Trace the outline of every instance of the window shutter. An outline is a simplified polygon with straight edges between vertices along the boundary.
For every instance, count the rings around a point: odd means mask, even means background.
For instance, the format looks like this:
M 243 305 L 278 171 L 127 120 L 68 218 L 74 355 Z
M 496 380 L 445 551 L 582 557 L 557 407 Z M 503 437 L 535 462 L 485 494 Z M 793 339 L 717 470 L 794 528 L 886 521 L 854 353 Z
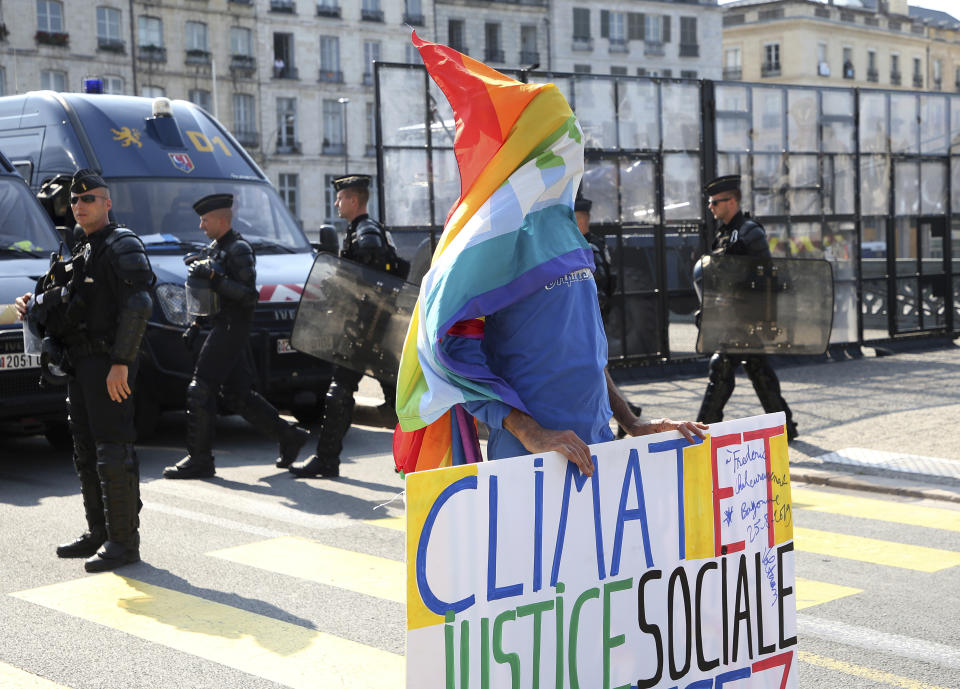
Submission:
M 670 42 L 671 38 L 671 18 L 669 15 L 665 15 L 662 17 L 663 27 L 663 42 L 666 43 Z
M 628 40 L 643 40 L 644 36 L 644 14 L 641 13 L 631 12 L 628 15 Z
M 601 38 L 608 38 L 609 34 L 610 12 L 607 10 L 601 10 Z

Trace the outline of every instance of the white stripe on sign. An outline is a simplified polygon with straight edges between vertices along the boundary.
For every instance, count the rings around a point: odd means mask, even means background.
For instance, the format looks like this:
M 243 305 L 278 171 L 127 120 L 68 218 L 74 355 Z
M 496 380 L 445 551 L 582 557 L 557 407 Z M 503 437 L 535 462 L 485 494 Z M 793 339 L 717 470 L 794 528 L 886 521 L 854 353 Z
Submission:
M 960 649 L 943 644 L 905 636 L 883 632 L 868 628 L 820 618 L 804 614 L 797 614 L 797 627 L 798 635 L 805 635 L 872 651 L 881 651 L 902 657 L 926 662 L 936 666 L 960 670 Z

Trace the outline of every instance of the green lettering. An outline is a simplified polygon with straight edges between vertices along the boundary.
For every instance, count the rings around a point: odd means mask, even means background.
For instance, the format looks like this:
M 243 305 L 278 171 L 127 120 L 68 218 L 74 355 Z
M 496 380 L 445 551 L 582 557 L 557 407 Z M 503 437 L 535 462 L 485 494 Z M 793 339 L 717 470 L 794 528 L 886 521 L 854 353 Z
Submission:
M 611 593 L 618 591 L 632 590 L 633 581 L 632 577 L 627 579 L 618 581 L 605 583 L 604 587 L 603 608 L 603 644 L 604 648 L 603 665 L 603 689 L 610 689 L 610 661 L 611 649 L 624 644 L 626 635 L 620 634 L 614 637 L 610 637 L 611 627 Z M 617 689 L 630 689 L 631 684 L 620 685 Z
M 508 610 L 498 615 L 494 620 L 493 637 L 493 656 L 495 661 L 500 664 L 509 664 L 511 669 L 511 685 L 512 689 L 519 689 L 521 668 L 519 655 L 515 653 L 505 653 L 502 648 L 502 642 L 503 632 L 502 628 L 505 621 L 512 621 L 516 619 L 516 614 L 514 610 Z
M 516 609 L 518 618 L 533 614 L 533 654 L 532 658 L 533 666 L 533 676 L 532 689 L 539 689 L 541 634 L 541 619 L 542 613 L 553 609 L 554 602 L 550 600 L 537 603 L 520 606 Z
M 580 612 L 583 605 L 589 600 L 594 598 L 599 599 L 600 593 L 599 588 L 592 588 L 582 593 L 577 599 L 572 609 L 570 621 L 569 647 L 570 689 L 580 689 L 579 680 L 577 670 L 577 653 L 578 631 Z

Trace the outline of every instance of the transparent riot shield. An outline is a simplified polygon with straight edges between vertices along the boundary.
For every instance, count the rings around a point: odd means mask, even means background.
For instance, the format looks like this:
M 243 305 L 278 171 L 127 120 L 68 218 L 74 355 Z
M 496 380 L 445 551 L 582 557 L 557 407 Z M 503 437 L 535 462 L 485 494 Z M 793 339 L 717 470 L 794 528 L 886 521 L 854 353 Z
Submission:
M 419 288 L 396 277 L 321 252 L 316 259 L 304 288 L 298 308 L 291 339 L 291 346 L 299 351 L 387 382 L 395 382 L 406 332 L 419 292 Z
M 697 349 L 699 353 L 723 352 L 748 354 L 753 353 L 809 355 L 825 353 L 829 342 L 833 317 L 833 281 L 831 264 L 825 260 L 776 258 L 766 259 L 738 256 L 706 256 L 702 263 L 702 307 Z

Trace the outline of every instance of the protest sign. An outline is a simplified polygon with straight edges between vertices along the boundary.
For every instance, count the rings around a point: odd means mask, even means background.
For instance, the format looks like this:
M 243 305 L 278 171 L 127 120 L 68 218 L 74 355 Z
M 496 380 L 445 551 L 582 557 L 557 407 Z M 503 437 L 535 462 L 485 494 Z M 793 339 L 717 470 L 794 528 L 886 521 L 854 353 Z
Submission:
M 713 424 L 708 439 L 693 446 L 674 432 L 593 445 L 594 476 L 584 477 L 572 463 L 553 453 L 413 473 L 407 477 L 407 689 L 589 689 L 669 688 L 686 689 L 784 689 L 797 686 L 793 541 L 788 459 L 783 413 Z

